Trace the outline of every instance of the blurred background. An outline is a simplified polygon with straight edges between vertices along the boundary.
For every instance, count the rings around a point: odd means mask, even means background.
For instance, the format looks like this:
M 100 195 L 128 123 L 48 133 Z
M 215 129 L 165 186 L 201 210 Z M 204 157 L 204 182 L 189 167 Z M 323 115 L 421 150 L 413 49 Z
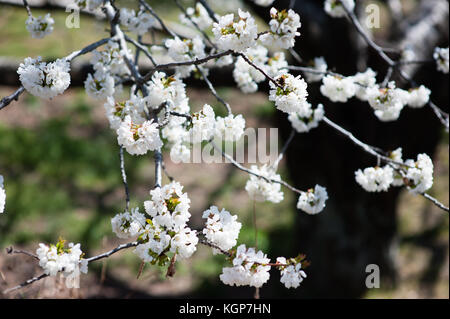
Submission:
M 394 189 L 382 194 L 364 192 L 354 180 L 354 170 L 377 164 L 374 160 L 346 139 L 322 124 L 308 134 L 297 134 L 280 167 L 281 177 L 298 188 L 305 189 L 317 184 L 327 187 L 330 198 L 324 211 L 315 217 L 296 210 L 297 196 L 284 188 L 285 200 L 278 204 L 252 202 L 243 188 L 249 176 L 227 164 L 173 164 L 168 153 L 164 153 L 167 171 L 181 183 L 191 199 L 191 226 L 201 228 L 201 213 L 212 204 L 238 215 L 243 225 L 238 243 L 254 246 L 253 208 L 257 214 L 258 246 L 272 258 L 305 253 L 312 264 L 307 270 L 308 277 L 297 290 L 283 288 L 276 271 L 271 271 L 271 281 L 260 290 L 261 298 L 449 298 L 449 232 L 448 215 L 421 196 L 413 196 L 404 189 Z M 55 243 L 61 235 L 70 242 L 81 243 L 82 250 L 89 256 L 108 250 L 122 243 L 111 231 L 110 218 L 124 210 L 125 199 L 119 168 L 119 150 L 115 134 L 109 128 L 102 103 L 87 97 L 82 84 L 90 70 L 88 55 L 75 60 L 71 72 L 73 87 L 49 102 L 26 93 L 0 112 L 0 174 L 4 175 L 7 198 L 6 211 L 0 218 L 0 291 L 41 273 L 35 261 L 24 255 L 6 255 L 5 248 L 10 246 L 34 252 L 40 242 Z M 176 276 L 165 280 L 165 269 L 147 265 L 137 280 L 141 260 L 129 250 L 121 252 L 106 260 L 91 264 L 88 275 L 82 277 L 80 289 L 67 289 L 59 278 L 48 278 L 9 295 L 0 294 L 0 298 L 118 298 L 253 297 L 254 289 L 224 286 L 218 277 L 225 262 L 224 256 L 212 256 L 209 248 L 200 245 L 195 255 L 186 262 L 178 263 Z M 404 158 L 414 158 L 423 151 L 434 159 L 434 184 L 429 193 L 448 206 L 449 200 L 449 166 L 448 135 L 430 108 L 404 110 L 399 120 L 391 123 L 378 122 L 368 105 L 353 99 L 347 104 L 335 104 L 321 97 L 318 83 L 309 85 L 310 101 L 324 103 L 327 116 L 369 144 L 389 150 L 402 146 Z M 80 29 L 67 29 L 64 24 L 68 14 L 63 10 L 50 11 L 56 23 L 54 33 L 40 40 L 32 39 L 25 28 L 26 10 L 0 3 L 0 98 L 10 94 L 20 85 L 16 71 L 19 63 L 29 56 L 51 60 L 68 54 L 108 35 L 108 25 L 102 20 L 82 14 Z M 322 1 L 297 1 L 294 9 L 300 14 L 302 25 L 295 49 L 305 61 L 324 55 L 330 69 L 345 75 L 351 75 L 369 66 L 378 72 L 378 81 L 383 79 L 387 67 L 363 42 L 345 19 L 332 19 L 322 11 Z M 404 45 L 414 47 L 419 57 L 430 59 L 435 46 L 448 47 L 448 2 L 442 18 L 432 10 L 443 1 L 356 1 L 359 19 L 365 19 L 365 6 L 373 2 L 381 8 L 381 28 L 372 30 L 377 43 L 394 48 Z M 222 98 L 229 102 L 234 114 L 243 114 L 249 127 L 280 127 L 280 146 L 290 131 L 286 117 L 275 109 L 267 97 L 268 87 L 263 85 L 259 93 L 245 95 L 235 88 L 230 68 L 211 73 L 210 78 Z M 136 157 L 124 154 L 131 195 L 131 207 L 142 205 L 155 179 L 152 154 Z M 431 99 L 448 113 L 448 75 L 437 73 L 432 63 L 408 70 L 416 81 L 432 89 Z M 201 82 L 189 78 L 186 85 L 191 107 L 195 112 L 208 102 L 220 116 L 224 109 Z M 217 13 L 236 12 L 239 7 L 251 10 L 264 31 L 269 8 L 256 7 L 249 1 L 227 0 L 208 0 Z M 172 1 L 148 1 L 172 29 L 189 34 L 195 32 L 177 23 L 180 12 Z M 365 284 L 367 264 L 380 265 L 381 285 L 380 289 L 367 289 Z M 431 24 L 430 33 L 416 38 L 410 36 L 411 29 L 421 23 Z M 157 33 L 144 41 L 161 43 L 165 35 Z M 287 8 L 290 1 L 274 1 L 277 8 Z M 135 7 L 136 1 L 116 1 L 120 5 Z M 44 15 L 48 10 L 32 9 L 34 16 Z M 141 70 L 149 66 L 143 56 Z M 185 7 L 191 6 L 195 1 L 183 1 Z M 395 3 L 400 3 L 400 11 L 396 10 Z

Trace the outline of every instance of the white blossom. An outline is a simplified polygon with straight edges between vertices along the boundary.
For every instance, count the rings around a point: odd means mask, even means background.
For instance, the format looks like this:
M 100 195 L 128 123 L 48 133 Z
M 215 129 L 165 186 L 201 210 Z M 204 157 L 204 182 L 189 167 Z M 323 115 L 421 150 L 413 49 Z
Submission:
M 182 186 L 177 182 L 173 182 L 165 186 L 156 188 L 150 191 L 151 201 L 145 201 L 144 205 L 146 213 L 151 216 L 154 224 L 164 227 L 169 230 L 178 231 L 185 228 L 187 222 L 191 215 L 188 210 L 190 206 L 190 200 L 186 194 L 182 192 Z
M 305 77 L 308 83 L 309 82 L 316 82 L 322 80 L 325 74 L 320 72 L 326 72 L 328 67 L 326 62 L 324 58 L 322 57 L 315 57 L 310 66 L 313 70 L 317 71 L 318 73 L 309 72 L 305 72 Z
M 301 34 L 296 30 L 301 27 L 300 16 L 291 9 L 279 11 L 275 8 L 272 7 L 270 11 L 271 19 L 269 23 L 270 29 L 268 32 L 261 35 L 260 40 L 266 45 L 274 46 L 279 48 L 284 49 L 292 48 L 295 44 L 295 37 Z
M 343 3 L 349 11 L 353 11 L 355 4 L 354 0 L 325 0 L 324 7 L 325 11 L 331 16 L 336 18 L 341 17 L 345 17 L 346 13 L 343 7 Z
M 402 174 L 397 170 L 399 170 L 403 168 L 396 164 L 392 164 L 396 169 L 394 170 L 393 175 L 393 179 L 392 186 L 400 186 L 404 185 L 404 182 Z M 401 147 L 400 147 L 389 153 L 389 157 L 394 161 L 395 161 L 399 163 L 403 163 L 403 161 L 402 156 L 403 156 Z
M 168 124 L 162 130 L 162 134 L 163 138 L 167 139 L 168 143 L 173 145 L 175 144 L 179 144 L 186 141 L 189 141 L 189 131 L 182 125 L 185 121 L 179 121 L 179 119 L 184 119 L 178 117 L 178 118 L 174 116 L 170 120 Z M 178 119 L 175 121 L 173 120 Z
M 39 244 L 39 248 L 35 251 L 39 259 L 39 265 L 44 269 L 44 273 L 50 276 L 56 276 L 60 271 L 66 279 L 66 288 L 79 288 L 79 277 L 81 272 L 87 273 L 87 262 L 81 259 L 83 253 L 80 248 L 80 244 L 76 244 L 70 243 L 66 249 L 64 240 L 60 240 L 57 245 L 52 245 L 48 246 L 42 243 Z
M 168 76 L 162 72 L 155 72 L 152 77 L 151 81 L 149 82 L 148 89 L 149 93 L 147 97 L 145 98 L 150 108 L 158 108 L 163 103 L 167 103 L 167 106 L 170 111 L 176 111 L 182 113 L 189 111 L 188 100 L 185 89 L 185 84 L 180 79 L 173 76 Z
M 233 71 L 233 76 L 239 88 L 245 93 L 251 93 L 256 92 L 258 87 L 256 84 L 265 80 L 265 76 L 258 70 L 246 62 L 243 57 L 239 56 L 236 61 L 234 70 Z M 258 45 L 252 48 L 247 49 L 244 53 L 249 60 L 255 65 L 264 70 L 267 68 L 265 64 L 268 60 L 267 53 L 268 55 L 268 50 L 263 46 Z
M 243 11 L 239 8 L 238 13 L 237 20 L 234 22 L 234 14 L 229 14 L 219 17 L 218 23 L 213 23 L 213 28 L 212 30 L 214 34 L 217 46 L 223 50 L 231 50 L 241 52 L 255 45 L 257 37 L 257 26 L 253 17 L 251 17 L 250 13 Z
M 249 178 L 246 184 L 245 189 L 248 193 L 251 199 L 259 202 L 268 201 L 275 203 L 279 203 L 283 200 L 284 196 L 283 192 L 281 190 L 281 184 L 274 182 L 270 182 L 262 178 L 256 176 L 250 173 Z M 255 165 L 251 165 L 251 171 L 270 180 L 281 181 L 280 175 L 276 174 L 275 169 L 265 164 L 259 168 Z
M 216 124 L 215 128 L 216 132 L 216 136 L 220 137 L 223 141 L 237 141 L 241 138 L 244 133 L 245 125 L 245 120 L 241 114 L 235 116 L 232 114 L 227 115 L 229 116 L 223 117 L 216 117 Z
M 403 104 L 394 104 L 393 106 L 387 109 L 383 110 L 376 110 L 374 113 L 379 120 L 382 121 L 386 122 L 390 121 L 394 121 L 398 119 L 402 110 L 404 106 Z
M 290 74 L 283 74 L 274 79 L 280 86 L 275 85 L 274 83 L 270 82 L 269 100 L 274 101 L 277 109 L 287 113 L 291 113 L 295 112 L 304 117 L 309 117 L 312 111 L 308 102 L 307 104 L 307 97 L 308 95 L 306 82 L 298 74 L 297 78 Z
M 256 5 L 257 3 L 257 5 L 266 7 L 270 5 L 275 1 L 273 0 L 253 0 Z
M 190 160 L 191 156 L 191 152 L 189 148 L 183 144 L 181 143 L 176 143 L 171 147 L 170 152 L 170 156 L 171 160 L 175 163 L 188 163 Z
M 205 227 L 202 231 L 208 241 L 226 252 L 236 245 L 239 234 L 242 224 L 237 221 L 237 215 L 232 215 L 223 208 L 220 212 L 216 206 L 211 206 L 209 209 L 203 212 L 202 218 L 206 219 Z M 217 249 L 213 249 L 213 253 L 215 254 L 219 252 Z
M 355 83 L 356 90 L 355 94 L 357 98 L 363 101 L 367 101 L 367 89 L 376 85 L 376 72 L 374 71 L 370 68 L 369 68 L 364 72 L 360 72 L 353 76 L 353 80 Z
M 285 54 L 282 52 L 275 52 L 272 57 L 271 57 L 267 60 L 266 71 L 269 76 L 274 78 L 286 72 L 286 70 L 284 70 L 288 65 L 288 64 L 285 58 Z
M 159 135 L 158 124 L 153 122 L 153 120 L 146 121 L 141 124 L 132 123 L 131 117 L 127 115 L 117 130 L 117 136 L 118 144 L 122 146 L 132 155 L 142 155 L 149 151 L 159 150 L 163 144 Z
M 317 108 L 313 109 L 311 115 L 308 117 L 303 117 L 296 113 L 289 113 L 288 119 L 291 123 L 292 127 L 298 132 L 301 133 L 310 131 L 313 128 L 317 127 L 320 121 L 323 119 L 324 113 L 323 104 L 318 104 Z
M 230 55 L 226 55 L 214 60 L 213 62 L 213 66 L 220 68 L 231 64 L 233 63 L 233 57 Z
M 246 285 L 259 288 L 265 283 L 267 282 L 270 276 L 269 271 L 271 267 L 266 264 L 270 263 L 270 259 L 261 251 L 256 252 L 254 248 L 248 248 L 243 244 L 237 248 L 236 255 L 232 262 L 234 267 L 224 267 L 222 273 L 219 278 L 223 283 L 231 286 L 235 285 L 240 286 Z
M 177 233 L 171 240 L 171 246 L 170 251 L 177 254 L 180 259 L 186 259 L 190 257 L 196 250 L 198 242 L 198 238 L 195 231 L 193 231 L 187 227 Z
M 148 30 L 156 25 L 156 19 L 146 12 L 140 11 L 136 14 L 134 10 L 125 8 L 120 8 L 120 23 L 124 26 L 130 31 L 139 35 L 144 35 Z
M 280 282 L 284 284 L 286 288 L 297 288 L 303 280 L 307 276 L 302 267 L 302 265 L 299 261 L 298 263 L 280 267 L 280 273 L 281 275 Z M 277 263 L 285 265 L 287 264 L 286 258 L 282 257 L 277 257 Z
M 145 211 L 151 218 L 146 220 L 147 224 L 139 237 L 143 243 L 138 245 L 134 252 L 145 262 L 158 263 L 162 266 L 169 261 L 169 257 L 165 254 L 169 252 L 177 255 L 179 259 L 185 259 L 190 257 L 196 250 L 198 239 L 196 232 L 187 227 L 186 224 L 191 215 L 188 211 L 190 206 L 190 200 L 186 194 L 182 192 L 182 186 L 176 181 L 162 187 L 158 187 L 150 191 L 151 200 L 144 202 Z
M 414 61 L 414 60 L 416 57 L 415 51 L 410 48 L 406 48 L 402 50 L 401 55 L 401 60 L 404 61 Z
M 449 48 L 442 48 L 436 47 L 433 54 L 433 57 L 436 62 L 437 68 L 437 70 L 446 74 L 449 73 Z
M 64 92 L 70 84 L 70 66 L 69 62 L 63 59 L 57 59 L 56 61 L 48 63 L 42 62 L 40 57 L 33 59 L 29 57 L 24 60 L 20 65 L 17 72 L 20 76 L 20 80 L 25 89 L 33 95 L 43 98 L 50 99 Z
M 394 177 L 393 172 L 394 174 L 393 168 L 388 165 L 382 167 L 373 167 L 365 168 L 364 171 L 359 170 L 355 172 L 355 178 L 358 184 L 360 184 L 366 191 L 371 192 L 376 192 L 387 191 L 392 183 Z
M 356 86 L 354 82 L 353 77 L 343 77 L 331 75 L 326 75 L 322 80 L 322 84 L 320 88 L 320 92 L 325 96 L 329 98 L 333 102 L 340 102 L 344 103 L 348 101 L 352 97 L 356 94 Z
M 92 74 L 88 74 L 88 76 L 84 83 L 87 94 L 91 97 L 97 99 L 105 99 L 112 96 L 115 90 L 114 85 L 114 79 L 109 73 L 99 70 L 94 73 L 94 77 Z
M 192 116 L 192 127 L 190 130 L 191 141 L 194 143 L 198 143 L 205 140 L 208 140 L 214 136 L 215 132 L 215 124 L 216 124 L 214 111 L 210 105 L 205 104 L 200 112 L 194 113 Z
M 299 197 L 297 204 L 297 208 L 302 210 L 309 214 L 313 215 L 319 213 L 323 210 L 326 205 L 326 200 L 328 199 L 328 195 L 326 189 L 320 185 L 316 185 L 314 189 L 310 189 L 306 192 L 302 192 Z
M 33 38 L 42 38 L 49 34 L 53 31 L 54 20 L 48 12 L 44 17 L 40 16 L 36 18 L 30 15 L 27 19 L 26 22 L 26 28 Z
M 413 108 L 420 108 L 424 106 L 429 101 L 429 97 L 431 92 L 429 89 L 422 85 L 420 87 L 411 89 L 409 91 L 408 106 L 412 107 Z
M 121 49 L 118 43 L 112 40 L 110 40 L 103 48 L 103 50 L 99 51 L 97 50 L 93 51 L 93 56 L 90 62 L 93 66 L 94 70 L 96 71 L 100 70 L 104 72 L 108 72 L 112 75 L 125 75 L 130 73 L 124 59 L 125 51 Z
M 184 14 L 180 14 L 180 21 L 186 25 L 194 27 L 193 22 L 197 25 L 199 29 L 204 30 L 205 30 L 210 27 L 213 22 L 207 11 L 203 6 L 201 3 L 197 2 L 195 6 L 195 8 L 190 7 L 186 8 L 186 15 Z
M 169 247 L 171 238 L 166 232 L 156 228 L 147 227 L 147 235 L 149 239 L 146 243 L 140 244 L 135 248 L 134 253 L 138 255 L 142 260 L 144 262 L 152 262 L 164 251 Z
M 118 214 L 111 219 L 111 223 L 113 232 L 120 238 L 130 238 L 138 236 L 145 226 L 146 220 L 144 214 L 139 213 L 139 207 L 132 209 L 131 208 L 131 212 L 126 211 L 126 212 Z
M 114 97 L 108 97 L 106 102 L 104 106 L 108 120 L 110 124 L 111 129 L 116 130 L 119 128 L 126 115 L 128 115 L 131 117 L 131 121 L 136 124 L 143 124 L 145 121 L 145 115 L 144 111 L 145 103 L 144 99 L 136 95 L 132 94 L 130 98 L 124 102 L 115 102 Z
M 171 58 L 176 62 L 183 62 L 190 61 L 203 58 L 206 56 L 204 51 L 205 47 L 204 43 L 200 37 L 197 36 L 192 39 L 181 39 L 177 37 L 173 39 L 169 39 L 165 41 L 165 45 L 168 49 L 168 53 Z M 175 75 L 179 78 L 184 78 L 189 76 L 191 72 L 196 69 L 196 65 L 188 65 L 186 66 L 179 66 L 175 68 L 176 72 Z M 202 68 L 201 65 L 197 67 Z M 203 70 L 207 72 L 207 69 Z
M 433 183 L 433 163 L 430 157 L 426 154 L 419 154 L 416 161 L 409 159 L 405 161 L 405 165 L 410 166 L 406 168 L 407 171 L 405 176 L 408 181 L 407 185 L 410 192 L 416 194 L 423 193 L 432 187 Z
M 409 93 L 406 91 L 395 87 L 395 83 L 391 80 L 386 88 L 379 88 L 377 85 L 367 88 L 366 92 L 368 101 L 371 107 L 375 110 L 375 114 L 380 120 L 385 121 L 390 121 L 398 119 L 399 115 L 404 106 L 408 103 L 409 97 Z

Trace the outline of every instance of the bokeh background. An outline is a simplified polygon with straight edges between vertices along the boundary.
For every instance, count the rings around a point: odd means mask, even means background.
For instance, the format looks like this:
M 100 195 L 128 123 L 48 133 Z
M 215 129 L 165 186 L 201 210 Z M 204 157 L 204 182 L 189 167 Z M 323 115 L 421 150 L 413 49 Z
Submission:
M 372 298 L 449 298 L 449 246 L 448 215 L 422 197 L 411 195 L 404 189 L 382 194 L 365 193 L 354 181 L 353 173 L 356 169 L 375 165 L 374 161 L 347 140 L 323 125 L 309 133 L 296 137 L 280 167 L 282 178 L 303 190 L 318 183 L 327 187 L 330 197 L 324 212 L 317 216 L 309 216 L 295 209 L 296 196 L 284 188 L 285 199 L 281 204 L 253 203 L 243 189 L 249 176 L 227 164 L 173 164 L 165 151 L 166 170 L 183 184 L 191 200 L 192 227 L 201 227 L 201 213 L 213 204 L 237 214 L 243 225 L 238 243 L 254 246 L 253 209 L 257 215 L 258 247 L 272 257 L 306 253 L 311 263 L 307 279 L 298 290 L 287 290 L 280 284 L 278 272 L 272 271 L 270 283 L 261 289 L 261 297 L 316 298 L 321 297 Z M 49 102 L 26 93 L 0 112 L 0 174 L 4 175 L 7 197 L 6 213 L 0 216 L 0 291 L 41 273 L 39 266 L 28 256 L 6 254 L 5 248 L 10 246 L 34 252 L 39 242 L 52 243 L 61 236 L 71 242 L 79 242 L 88 256 L 111 249 L 121 243 L 111 231 L 110 218 L 124 209 L 124 196 L 119 167 L 118 147 L 115 135 L 109 128 L 102 104 L 86 96 L 82 84 L 89 70 L 87 54 L 74 62 L 72 75 L 73 87 Z M 123 251 L 106 260 L 91 264 L 88 275 L 82 277 L 80 289 L 67 289 L 59 278 L 48 278 L 10 295 L 0 294 L 0 298 L 126 298 L 253 297 L 254 289 L 227 287 L 218 278 L 225 263 L 224 256 L 212 256 L 209 248 L 200 245 L 193 258 L 177 265 L 175 278 L 165 279 L 165 269 L 147 265 L 137 280 L 141 260 L 130 251 Z M 312 102 L 324 102 L 328 116 L 366 142 L 389 150 L 403 145 L 405 157 L 411 158 L 425 151 L 435 160 L 435 183 L 429 193 L 448 206 L 449 199 L 448 182 L 449 166 L 448 135 L 430 109 L 404 110 L 398 122 L 381 124 L 373 115 L 368 105 L 355 101 L 345 104 L 334 104 L 320 97 L 317 83 L 309 86 Z M 106 22 L 85 15 L 81 15 L 81 29 L 67 29 L 65 23 L 68 13 L 60 10 L 51 13 L 55 21 L 55 32 L 41 40 L 32 39 L 25 28 L 26 9 L 0 4 L 0 97 L 11 94 L 19 84 L 15 70 L 24 57 L 41 55 L 47 61 L 63 56 L 108 35 Z M 297 39 L 296 50 L 306 61 L 316 56 L 325 56 L 329 66 L 338 72 L 351 75 L 368 65 L 377 70 L 382 81 L 386 67 L 363 45 L 345 19 L 331 19 L 321 11 L 322 1 L 297 1 L 295 5 L 302 22 L 301 37 Z M 280 127 L 280 146 L 289 133 L 286 118 L 267 100 L 267 87 L 262 86 L 259 93 L 245 95 L 233 86 L 231 70 L 225 69 L 210 76 L 220 96 L 230 103 L 234 113 L 244 115 L 249 127 Z M 125 161 L 131 193 L 131 207 L 142 206 L 155 179 L 152 155 L 136 157 L 125 154 Z M 364 6 L 375 2 L 381 9 L 381 28 L 373 31 L 376 40 L 386 46 L 395 46 L 405 33 L 389 6 L 389 1 L 357 1 L 360 17 L 364 18 Z M 448 75 L 438 74 L 432 64 L 413 71 L 415 79 L 433 89 L 432 99 L 445 110 L 448 106 Z M 192 110 L 198 110 L 205 103 L 212 105 L 218 115 L 223 113 L 223 108 L 200 82 L 188 79 L 188 93 Z M 263 29 L 269 12 L 244 1 L 210 1 L 217 13 L 233 12 L 242 7 L 255 12 Z M 170 1 L 148 1 L 170 27 L 179 32 L 192 32 L 176 22 L 180 10 Z M 413 25 L 426 12 L 423 1 L 403 0 L 402 19 Z M 380 264 L 382 281 L 380 289 L 366 289 L 365 284 L 365 266 L 371 263 Z M 448 10 L 447 19 L 438 29 L 434 46 L 448 46 Z M 157 33 L 145 40 L 161 43 L 165 35 Z M 120 5 L 134 6 L 135 1 L 116 1 Z M 289 1 L 276 1 L 277 7 L 286 7 Z M 33 15 L 43 15 L 48 11 L 33 9 Z M 430 56 L 433 46 L 422 54 Z M 186 7 L 194 1 L 180 1 Z M 148 67 L 142 56 L 142 69 Z

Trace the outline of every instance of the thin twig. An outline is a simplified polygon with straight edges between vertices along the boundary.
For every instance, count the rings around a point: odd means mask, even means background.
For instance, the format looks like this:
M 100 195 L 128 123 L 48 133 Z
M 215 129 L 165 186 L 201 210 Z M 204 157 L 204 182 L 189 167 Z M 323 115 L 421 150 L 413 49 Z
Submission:
M 125 34 L 124 33 L 125 40 L 131 43 L 138 49 L 142 51 L 149 59 L 154 66 L 158 65 L 157 64 L 152 56 L 146 47 L 139 42 L 136 41 Z
M 31 17 L 32 17 L 32 13 L 29 5 L 27 1 L 28 0 L 23 0 L 24 5 L 27 11 L 28 16 Z
M 211 19 L 215 22 L 218 23 L 218 21 L 213 10 L 211 8 L 206 1 L 207 0 L 198 0 L 203 6 L 206 10 Z
M 422 195 L 427 199 L 431 201 L 434 204 L 440 208 L 447 212 L 449 212 L 449 207 L 446 206 L 440 202 L 438 200 L 427 193 L 423 193 Z
M 196 66 L 197 69 L 199 73 L 201 73 L 203 79 L 207 85 L 209 89 L 217 100 L 224 105 L 227 110 L 228 114 L 232 114 L 232 111 L 230 105 L 224 100 L 220 97 L 212 84 L 209 80 L 206 74 L 200 67 Z
M 122 180 L 124 187 L 126 198 L 126 209 L 128 212 L 129 208 L 130 201 L 129 188 L 127 182 L 127 178 L 125 169 L 124 156 L 123 152 L 123 148 L 124 147 L 120 146 L 119 153 L 120 162 L 120 166 L 122 178 Z
M 292 129 L 290 134 L 278 157 L 277 159 L 272 166 L 272 167 L 277 168 L 277 167 L 279 163 L 282 159 L 284 155 L 284 154 L 292 141 L 296 133 L 295 129 Z
M 171 36 L 174 37 L 178 36 L 169 29 L 168 28 L 162 20 L 150 6 L 150 5 L 143 0 L 139 0 L 140 4 L 159 22 L 163 30 Z
M 0 102 L 0 110 L 4 108 L 9 105 L 12 101 L 17 101 L 19 97 L 25 90 L 23 86 L 21 86 L 12 94 L 1 99 Z
M 151 77 L 155 71 L 159 70 L 170 69 L 181 66 L 198 65 L 203 64 L 209 61 L 210 60 L 219 58 L 228 55 L 233 54 L 233 51 L 229 50 L 227 51 L 226 51 L 210 55 L 204 58 L 199 59 L 197 58 L 193 60 L 181 62 L 177 62 L 165 64 L 161 64 L 157 65 L 143 77 L 144 81 L 148 81 Z
M 270 76 L 261 68 L 256 65 L 243 53 L 234 53 L 239 56 L 240 56 L 250 65 L 256 69 L 260 72 L 270 81 L 276 85 L 276 86 L 281 88 L 282 90 L 283 88 L 283 86 Z
M 11 246 L 12 247 L 6 248 L 6 252 L 9 254 L 23 254 L 33 258 L 39 260 L 39 257 L 36 255 L 32 253 L 25 251 L 21 250 L 17 250 L 15 249 Z
M 221 152 L 222 156 L 226 159 L 233 165 L 237 168 L 249 174 L 253 175 L 266 181 L 272 183 L 277 183 L 282 185 L 286 187 L 292 191 L 296 193 L 300 194 L 304 193 L 302 191 L 292 186 L 286 182 L 282 180 L 277 180 L 268 178 L 257 173 L 243 166 L 234 160 L 231 156 L 226 153 L 216 145 L 213 141 L 209 141 L 209 142 L 214 148 L 220 152 Z
M 178 7 L 184 14 L 186 17 L 202 35 L 203 37 L 211 46 L 212 47 L 217 49 L 217 46 L 212 42 L 207 34 L 200 28 L 196 22 L 192 20 L 191 16 L 189 16 L 186 10 L 180 3 L 178 0 L 174 0 L 175 3 Z

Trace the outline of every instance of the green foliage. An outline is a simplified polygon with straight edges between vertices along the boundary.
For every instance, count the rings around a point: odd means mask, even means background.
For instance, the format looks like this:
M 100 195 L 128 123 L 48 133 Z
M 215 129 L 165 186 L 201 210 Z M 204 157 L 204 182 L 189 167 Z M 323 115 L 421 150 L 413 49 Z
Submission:
M 111 201 L 108 197 L 122 187 L 119 165 L 118 148 L 115 142 L 115 138 L 107 126 L 101 127 L 92 118 L 92 105 L 87 104 L 83 98 L 77 97 L 72 104 L 66 105 L 62 116 L 41 121 L 37 127 L 8 127 L 0 123 L 0 167 L 7 183 L 7 212 L 0 221 L 0 245 L 33 242 L 40 240 L 52 242 L 59 236 L 63 236 L 71 241 L 81 241 L 83 246 L 95 246 L 103 236 L 111 234 L 109 218 L 123 208 L 123 195 L 117 196 Z M 128 170 L 129 179 L 134 181 L 138 165 L 135 158 L 126 158 L 127 163 L 131 164 Z

